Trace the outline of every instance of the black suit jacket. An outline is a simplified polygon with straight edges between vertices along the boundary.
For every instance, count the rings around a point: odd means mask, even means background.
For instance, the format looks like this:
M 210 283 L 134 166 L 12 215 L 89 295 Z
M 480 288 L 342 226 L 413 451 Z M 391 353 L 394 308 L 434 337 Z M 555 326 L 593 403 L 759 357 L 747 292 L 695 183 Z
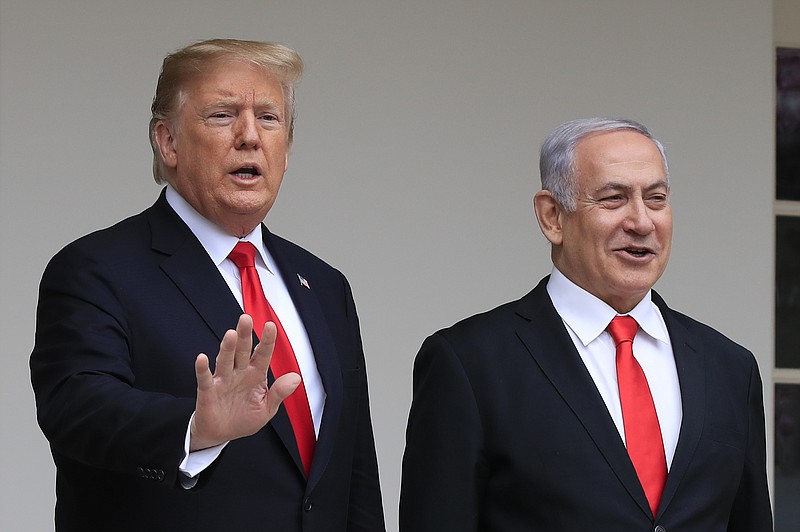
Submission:
M 200 243 L 167 203 L 163 195 L 145 212 L 69 244 L 52 259 L 43 275 L 40 291 L 35 345 L 30 364 L 40 426 L 50 442 L 57 471 L 55 520 L 58 531 L 184 531 L 273 530 L 284 532 L 380 531 L 385 530 L 367 393 L 367 379 L 357 316 L 349 285 L 342 274 L 304 250 L 264 230 L 264 241 L 278 266 L 308 333 L 327 397 L 313 464 L 306 479 L 285 409 L 257 434 L 230 442 L 191 491 L 180 487 L 177 468 L 181 458 L 187 426 L 195 401 L 194 359 L 201 351 L 214 358 L 224 331 L 234 327 L 242 310 Z M 298 274 L 308 282 L 302 287 Z
M 680 383 L 683 417 L 678 444 L 658 513 L 654 520 L 628 454 L 606 407 L 546 291 L 546 279 L 522 299 L 467 319 L 426 339 L 415 361 L 413 401 L 408 425 L 400 508 L 400 527 L 403 532 L 443 531 L 571 531 L 764 532 L 773 530 L 765 467 L 765 432 L 761 381 L 753 354 L 708 327 L 668 308 L 658 294 L 653 296 L 663 315 L 671 338 Z

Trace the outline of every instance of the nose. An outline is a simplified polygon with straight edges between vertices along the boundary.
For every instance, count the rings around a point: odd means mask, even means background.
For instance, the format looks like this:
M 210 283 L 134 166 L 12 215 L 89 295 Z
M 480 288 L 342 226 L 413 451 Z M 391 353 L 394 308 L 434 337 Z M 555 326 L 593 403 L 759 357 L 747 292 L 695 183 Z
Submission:
M 650 233 L 655 229 L 655 225 L 649 211 L 642 198 L 632 198 L 627 204 L 628 212 L 623 224 L 624 231 L 633 232 L 642 235 L 646 235 Z
M 235 144 L 237 149 L 255 149 L 259 147 L 260 143 L 260 138 L 256 121 L 255 115 L 251 113 L 241 113 L 237 119 Z

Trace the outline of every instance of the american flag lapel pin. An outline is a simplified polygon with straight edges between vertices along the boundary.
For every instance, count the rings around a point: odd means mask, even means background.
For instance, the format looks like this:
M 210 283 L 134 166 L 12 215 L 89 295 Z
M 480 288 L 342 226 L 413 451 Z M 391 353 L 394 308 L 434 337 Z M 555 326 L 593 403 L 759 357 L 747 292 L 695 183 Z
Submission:
M 298 273 L 297 275 L 300 285 L 310 290 L 310 286 L 307 280 L 302 276 Z

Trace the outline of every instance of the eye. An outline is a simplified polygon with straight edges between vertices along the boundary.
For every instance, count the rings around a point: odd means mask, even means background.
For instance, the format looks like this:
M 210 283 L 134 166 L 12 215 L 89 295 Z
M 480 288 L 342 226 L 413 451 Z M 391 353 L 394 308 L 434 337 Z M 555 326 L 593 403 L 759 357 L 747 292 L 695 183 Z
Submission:
M 216 111 L 209 114 L 206 121 L 213 124 L 223 124 L 229 122 L 233 117 L 232 113 L 225 111 Z
M 621 194 L 613 194 L 606 196 L 602 197 L 599 201 L 604 205 L 609 208 L 615 208 L 620 206 L 624 204 L 626 200 L 625 196 Z
M 656 193 L 658 194 L 653 194 L 646 198 L 646 202 L 651 208 L 658 209 L 664 208 L 668 203 L 668 195 L 663 193 Z

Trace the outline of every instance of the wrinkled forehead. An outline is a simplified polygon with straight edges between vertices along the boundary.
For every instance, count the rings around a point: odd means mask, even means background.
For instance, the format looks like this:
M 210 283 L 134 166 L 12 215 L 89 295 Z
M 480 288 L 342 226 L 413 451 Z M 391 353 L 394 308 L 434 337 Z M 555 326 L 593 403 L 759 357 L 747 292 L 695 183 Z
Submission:
M 293 108 L 292 96 L 289 87 L 280 81 L 274 70 L 249 61 L 228 59 L 215 61 L 195 71 L 191 77 L 185 78 L 176 94 L 173 117 L 178 118 L 187 108 L 186 104 L 191 101 L 192 107 L 209 105 L 213 103 L 226 103 L 230 105 L 252 100 L 252 103 L 259 107 L 281 107 L 288 116 L 292 116 Z M 243 67 L 248 71 L 256 74 L 251 84 L 241 84 Z M 274 90 L 276 86 L 280 87 L 280 94 L 276 94 Z
M 661 152 L 655 142 L 642 134 L 631 130 L 616 130 L 614 131 L 593 133 L 581 139 L 576 146 L 575 155 L 575 167 L 579 176 L 586 177 L 599 172 L 613 174 L 617 172 L 628 174 L 639 172 L 667 181 L 665 162 Z

